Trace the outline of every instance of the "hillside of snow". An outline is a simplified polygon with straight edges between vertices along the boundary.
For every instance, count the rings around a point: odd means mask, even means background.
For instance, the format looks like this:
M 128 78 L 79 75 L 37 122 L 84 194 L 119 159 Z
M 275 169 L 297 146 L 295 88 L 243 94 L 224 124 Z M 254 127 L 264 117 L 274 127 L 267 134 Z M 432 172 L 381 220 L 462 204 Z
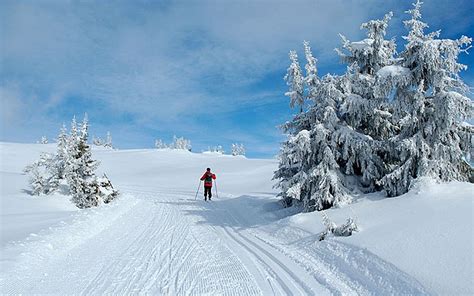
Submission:
M 324 230 L 321 213 L 300 213 L 294 208 L 285 209 L 281 207 L 271 180 L 278 161 L 168 150 L 93 150 L 93 157 L 101 161 L 98 174 L 105 172 L 122 195 L 113 203 L 92 209 L 78 210 L 69 200 L 66 187 L 53 195 L 36 197 L 29 195 L 27 177 L 22 171 L 25 166 L 38 158 L 41 151 L 55 152 L 55 145 L 0 143 L 0 221 L 1 247 L 0 294 L 134 294 L 139 293 L 177 295 L 224 295 L 357 294 L 362 295 L 413 294 L 474 295 L 473 223 L 474 185 L 466 183 L 433 184 L 428 180 L 405 195 L 395 198 L 384 198 L 380 193 L 358 196 L 354 203 L 343 208 L 325 211 L 329 218 L 340 225 L 350 216 L 356 219 L 360 230 L 350 237 L 329 237 L 319 242 L 319 233 Z M 201 188 L 195 201 L 199 178 L 207 166 L 217 174 L 217 196 L 210 202 L 203 201 Z

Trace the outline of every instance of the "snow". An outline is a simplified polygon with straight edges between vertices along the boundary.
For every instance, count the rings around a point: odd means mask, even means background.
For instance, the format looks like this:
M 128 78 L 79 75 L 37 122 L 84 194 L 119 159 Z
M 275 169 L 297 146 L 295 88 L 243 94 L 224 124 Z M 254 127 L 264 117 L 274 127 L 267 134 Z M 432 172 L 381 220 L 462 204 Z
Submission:
M 437 184 L 428 182 L 420 189 L 395 198 L 385 198 L 376 193 L 361 199 L 356 203 L 342 209 L 335 209 L 327 211 L 329 217 L 339 223 L 343 223 L 347 217 L 352 216 L 356 218 L 361 231 L 350 237 L 335 239 L 369 250 L 384 260 L 394 263 L 397 267 L 416 278 L 432 293 L 443 295 L 472 295 L 474 286 L 473 279 L 474 272 L 473 249 L 473 214 L 474 204 L 473 195 L 474 185 L 467 183 L 455 182 L 447 184 Z M 298 214 L 288 219 L 288 225 L 313 233 L 317 233 L 323 230 L 322 219 L 319 213 Z
M 361 51 L 363 50 L 370 49 L 372 44 L 373 44 L 374 40 L 369 38 L 365 39 L 360 41 L 352 42 L 350 44 L 353 49 Z
M 97 174 L 105 172 L 121 193 L 118 199 L 109 204 L 86 210 L 77 210 L 62 192 L 51 196 L 30 197 L 27 193 L 27 176 L 22 173 L 24 166 L 38 158 L 41 151 L 55 152 L 55 145 L 0 143 L 1 211 L 1 249 L 0 294 L 128 294 L 285 295 L 289 294 L 306 295 L 349 294 L 368 295 L 405 294 L 473 294 L 473 185 L 459 182 L 446 184 L 427 183 L 398 198 L 384 198 L 379 194 L 361 195 L 351 205 L 326 211 L 329 218 L 340 225 L 350 216 L 355 218 L 360 230 L 350 237 L 328 237 L 320 243 L 318 234 L 323 230 L 321 212 L 298 213 L 296 208 L 281 209 L 271 177 L 277 166 L 277 160 L 250 159 L 217 154 L 201 154 L 172 150 L 117 150 L 103 149 L 93 150 L 93 158 L 102 161 Z M 218 199 L 215 195 L 212 202 L 202 201 L 202 188 L 197 200 L 194 199 L 199 179 L 207 166 L 217 175 Z
M 405 77 L 407 78 L 411 76 L 411 73 L 409 69 L 405 67 L 397 65 L 388 65 L 390 66 L 385 66 L 380 69 L 377 73 L 378 76 L 383 78 L 390 77 Z

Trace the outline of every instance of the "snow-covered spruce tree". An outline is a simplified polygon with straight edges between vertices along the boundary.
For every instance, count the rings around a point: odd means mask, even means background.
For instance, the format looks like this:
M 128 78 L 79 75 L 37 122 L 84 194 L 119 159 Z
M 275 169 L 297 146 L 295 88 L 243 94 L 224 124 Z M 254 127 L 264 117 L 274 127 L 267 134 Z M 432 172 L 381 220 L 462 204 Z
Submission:
M 66 126 L 63 124 L 59 134 L 57 138 L 57 152 L 55 158 L 55 164 L 59 179 L 63 179 L 65 178 L 65 174 L 67 157 L 67 152 L 68 138 Z
M 171 145 L 170 146 L 171 149 L 186 150 L 190 151 L 192 150 L 191 141 L 183 137 L 179 137 L 173 136 L 173 141 Z
M 225 153 L 224 149 L 222 145 L 218 145 L 213 147 L 209 150 L 212 152 L 213 152 L 221 154 L 225 154 Z
M 56 191 L 59 185 L 60 179 L 59 180 L 56 164 L 56 157 L 48 153 L 41 153 L 40 159 L 33 163 L 27 166 L 24 170 L 24 172 L 29 174 L 29 182 L 32 189 L 32 194 L 35 195 L 46 194 L 50 194 Z
M 98 165 L 97 161 L 93 160 L 90 148 L 87 143 L 88 135 L 88 123 L 87 116 L 85 116 L 79 134 L 76 134 L 77 130 L 76 122 L 74 117 L 71 127 L 71 133 L 70 142 L 68 148 L 68 159 L 67 164 L 66 177 L 72 197 L 72 200 L 78 208 L 87 208 L 99 205 L 99 197 L 97 191 L 96 177 L 94 172 Z
M 46 136 L 42 136 L 40 140 L 41 141 L 39 141 L 36 143 L 43 144 L 48 144 L 48 140 Z
M 113 149 L 112 137 L 110 131 L 108 131 L 106 137 L 106 139 L 103 145 L 104 147 Z
M 57 139 L 57 151 L 55 155 L 47 153 L 42 153 L 39 160 L 30 165 L 27 166 L 24 171 L 30 175 L 29 182 L 33 189 L 31 193 L 35 195 L 46 194 L 50 194 L 54 192 L 58 189 L 60 181 L 65 178 L 65 171 L 67 156 L 67 143 L 68 139 L 67 134 L 67 130 L 63 124 Z
M 101 201 L 105 203 L 109 203 L 119 195 L 119 191 L 114 188 L 111 182 L 108 178 L 106 174 L 105 173 L 102 177 L 98 177 L 95 181 L 96 191 Z
M 93 136 L 93 138 L 92 143 L 96 146 L 102 146 L 104 145 L 104 141 L 99 137 Z
M 156 139 L 155 142 L 155 148 L 158 149 L 165 149 L 169 147 L 160 139 Z
M 344 97 L 340 110 L 340 115 L 346 124 L 346 126 L 338 130 L 336 136 L 338 144 L 342 147 L 341 156 L 337 161 L 344 169 L 345 174 L 350 175 L 360 176 L 359 181 L 365 191 L 372 191 L 378 188 L 376 181 L 383 177 L 386 169 L 383 158 L 387 153 L 384 141 L 393 135 L 397 130 L 397 126 L 392 123 L 392 112 L 388 96 L 380 95 L 376 88 L 379 72 L 386 71 L 395 63 L 394 57 L 396 48 L 394 40 L 385 40 L 386 30 L 393 14 L 389 12 L 383 19 L 369 21 L 361 25 L 361 29 L 367 29 L 367 38 L 361 41 L 351 42 L 341 35 L 344 50 L 337 50 L 341 59 L 349 64 L 347 71 L 343 78 L 342 86 Z
M 244 156 L 245 154 L 245 148 L 243 144 L 234 143 L 231 147 L 231 153 L 233 156 L 237 156 L 239 155 Z
M 313 56 L 310 45 L 308 41 L 304 41 L 303 43 L 304 47 L 305 55 L 307 63 L 306 62 L 305 68 L 306 72 L 306 76 L 304 77 L 304 81 L 307 93 L 307 97 L 314 97 L 315 95 L 315 89 L 319 84 L 318 74 L 317 67 L 317 59 Z
M 468 49 L 472 39 L 464 36 L 456 40 L 448 39 L 439 39 L 440 31 L 425 34 L 423 30 L 429 26 L 421 20 L 421 15 L 420 11 L 422 3 L 418 0 L 414 5 L 413 9 L 406 11 L 411 15 L 411 19 L 404 22 L 409 32 L 405 38 L 407 42 L 401 56 L 403 60 L 403 66 L 410 71 L 411 85 L 396 93 L 395 108 L 396 119 L 400 122 L 400 133 L 390 140 L 393 170 L 382 179 L 381 183 L 390 197 L 406 193 L 417 178 L 426 176 L 443 181 L 459 180 L 468 181 L 473 173 L 472 168 L 466 161 L 464 157 L 472 150 L 473 127 L 462 123 L 465 119 L 472 118 L 474 110 L 473 102 L 465 94 L 469 90 L 460 77 L 458 73 L 468 67 L 457 62 L 459 54 Z
M 296 105 L 300 107 L 300 112 L 303 112 L 304 100 L 304 81 L 303 74 L 300 67 L 297 56 L 296 51 L 290 51 L 289 56 L 291 63 L 284 78 L 284 79 L 289 87 L 289 91 L 284 94 L 290 97 L 290 107 L 292 108 Z
M 311 158 L 307 169 L 309 178 L 308 182 L 309 186 L 307 195 L 308 203 L 307 210 L 321 210 L 349 202 L 351 198 L 348 194 L 347 184 L 344 173 L 344 162 L 340 160 L 344 153 L 341 153 L 340 134 L 347 130 L 339 115 L 340 106 L 344 97 L 341 84 L 344 81 L 339 77 L 331 75 L 325 75 L 320 81 L 318 86 L 314 90 L 311 99 L 315 103 L 307 112 L 309 119 L 312 123 L 311 136 Z
M 307 69 L 309 79 L 304 79 L 308 99 L 312 100 L 313 104 L 309 109 L 296 115 L 291 122 L 288 122 L 282 126 L 283 131 L 289 135 L 288 140 L 283 143 L 279 155 L 280 161 L 278 170 L 274 173 L 274 178 L 280 181 L 275 185 L 281 189 L 280 195 L 285 206 L 292 206 L 294 199 L 302 203 L 304 211 L 322 210 L 348 201 L 348 195 L 342 181 L 342 177 L 336 158 L 338 154 L 338 148 L 334 138 L 334 133 L 340 123 L 337 113 L 338 106 L 343 95 L 340 90 L 340 80 L 337 76 L 327 75 L 320 80 L 317 77 L 316 61 L 312 56 L 308 43 L 305 43 L 305 54 L 308 62 Z M 290 54 L 290 58 L 295 56 Z

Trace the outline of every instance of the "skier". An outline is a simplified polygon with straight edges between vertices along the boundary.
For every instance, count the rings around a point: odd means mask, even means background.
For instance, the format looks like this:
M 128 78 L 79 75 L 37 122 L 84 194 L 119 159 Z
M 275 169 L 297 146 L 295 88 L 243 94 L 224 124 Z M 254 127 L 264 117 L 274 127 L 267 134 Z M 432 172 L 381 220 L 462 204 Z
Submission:
M 210 168 L 207 168 L 206 171 L 200 179 L 202 181 L 204 181 L 204 195 L 205 199 L 203 200 L 207 201 L 207 197 L 208 197 L 210 201 L 212 196 L 211 190 L 212 188 L 212 182 L 213 178 L 214 180 L 216 179 L 216 175 L 212 173 Z

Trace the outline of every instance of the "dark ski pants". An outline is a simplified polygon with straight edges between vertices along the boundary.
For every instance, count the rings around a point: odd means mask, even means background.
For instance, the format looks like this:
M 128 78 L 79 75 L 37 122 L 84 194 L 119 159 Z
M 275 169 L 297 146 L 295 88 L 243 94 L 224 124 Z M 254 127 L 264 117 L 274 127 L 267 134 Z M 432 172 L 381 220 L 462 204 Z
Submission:
M 204 194 L 205 200 L 208 196 L 209 198 L 210 200 L 212 196 L 212 195 L 211 191 L 212 187 L 206 186 L 204 186 Z

